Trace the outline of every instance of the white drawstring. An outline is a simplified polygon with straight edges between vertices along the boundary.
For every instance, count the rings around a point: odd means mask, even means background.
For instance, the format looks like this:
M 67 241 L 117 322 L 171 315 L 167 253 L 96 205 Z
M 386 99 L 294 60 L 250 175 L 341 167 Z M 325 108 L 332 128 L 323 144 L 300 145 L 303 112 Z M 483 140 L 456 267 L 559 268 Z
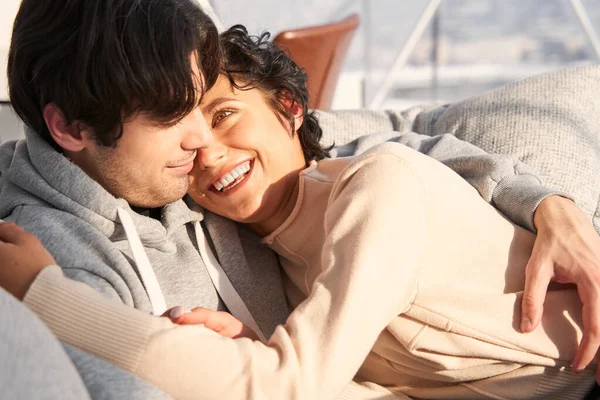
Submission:
M 210 277 L 217 291 L 230 312 L 244 324 L 253 330 L 264 343 L 266 339 L 250 312 L 221 267 L 209 246 L 199 221 L 195 222 L 196 237 L 200 253 Z M 138 234 L 130 214 L 124 208 L 118 207 L 117 212 L 126 234 L 138 271 L 151 303 L 154 315 L 162 315 L 167 309 L 164 297 L 158 281 Z
M 167 309 L 165 300 L 157 278 L 140 239 L 130 214 L 124 208 L 117 208 L 118 215 L 124 229 L 136 264 L 143 284 L 149 297 L 153 310 L 153 314 L 159 316 L 163 314 Z
M 209 246 L 201 226 L 199 222 L 195 222 L 195 228 L 198 245 L 204 263 L 214 285 L 230 313 L 255 332 L 263 342 L 267 341 L 250 312 L 220 265 Z

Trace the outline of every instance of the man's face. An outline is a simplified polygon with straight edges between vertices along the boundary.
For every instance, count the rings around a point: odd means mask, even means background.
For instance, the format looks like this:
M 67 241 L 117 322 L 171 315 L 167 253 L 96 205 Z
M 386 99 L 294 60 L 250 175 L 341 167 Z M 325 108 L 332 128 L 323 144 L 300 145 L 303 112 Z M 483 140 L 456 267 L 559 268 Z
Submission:
M 198 108 L 174 125 L 166 127 L 154 122 L 150 116 L 141 114 L 124 123 L 122 137 L 118 140 L 115 148 L 103 146 L 91 140 L 86 147 L 85 153 L 77 162 L 91 177 L 97 181 L 108 191 L 116 197 L 125 199 L 133 206 L 153 208 L 162 206 L 182 198 L 188 189 L 188 173 L 192 169 L 196 152 L 210 137 L 211 133 L 201 112 Z

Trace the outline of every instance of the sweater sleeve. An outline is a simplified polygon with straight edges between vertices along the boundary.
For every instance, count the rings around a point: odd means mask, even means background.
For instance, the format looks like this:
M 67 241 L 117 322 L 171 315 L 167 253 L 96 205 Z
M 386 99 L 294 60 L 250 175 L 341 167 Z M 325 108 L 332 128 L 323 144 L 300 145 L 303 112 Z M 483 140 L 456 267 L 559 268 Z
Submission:
M 293 312 L 285 325 L 277 328 L 267 345 L 247 339 L 227 339 L 201 326 L 176 326 L 167 319 L 153 317 L 103 297 L 85 285 L 64 278 L 59 268 L 53 267 L 42 271 L 23 300 L 45 322 L 61 341 L 85 350 L 149 381 L 176 398 L 235 399 L 333 399 L 341 394 L 343 398 L 389 398 L 389 394 L 378 394 L 365 387 L 345 386 L 352 380 L 380 333 L 391 320 L 408 307 L 415 294 L 419 256 L 426 241 L 423 188 L 415 174 L 395 156 L 376 157 L 355 170 L 349 170 L 333 191 L 325 221 L 327 233 L 326 243 L 322 254 L 324 270 L 315 283 L 308 299 Z M 388 185 L 388 178 L 404 184 Z M 389 224 L 390 219 L 403 222 Z M 362 190 L 368 184 L 371 190 Z
M 533 232 L 537 231 L 533 222 L 534 213 L 537 207 L 545 198 L 551 195 L 559 195 L 572 199 L 566 193 L 543 186 L 534 171 L 515 157 L 504 154 L 491 154 L 472 144 L 457 138 L 450 134 L 431 136 L 415 133 L 386 132 L 377 134 L 367 135 L 357 139 L 353 142 L 336 149 L 333 154 L 339 156 L 347 156 L 360 154 L 377 145 L 388 141 L 400 143 L 439 161 L 453 170 L 478 190 L 483 199 L 490 203 L 515 223 Z
M 304 376 L 311 377 L 304 382 L 314 394 L 308 398 L 330 399 L 342 391 L 343 385 L 355 375 L 380 334 L 393 318 L 407 310 L 416 294 L 420 259 L 426 242 L 427 222 L 425 189 L 420 179 L 409 164 L 398 156 L 386 153 L 378 153 L 366 157 L 347 168 L 333 186 L 325 216 L 325 239 L 321 258 L 322 272 L 315 281 L 307 299 L 296 308 L 286 323 L 286 329 L 294 334 L 295 350 Z M 275 333 L 283 334 L 282 328 Z

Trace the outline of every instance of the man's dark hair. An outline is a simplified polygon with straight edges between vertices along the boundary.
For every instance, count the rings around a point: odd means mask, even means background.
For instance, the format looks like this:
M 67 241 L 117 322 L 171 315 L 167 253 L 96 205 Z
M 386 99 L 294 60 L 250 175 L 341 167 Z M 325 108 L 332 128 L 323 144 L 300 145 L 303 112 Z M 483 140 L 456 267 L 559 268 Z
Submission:
M 268 103 L 280 120 L 283 116 L 290 125 L 293 134 L 294 130 L 294 119 L 291 106 L 283 104 L 286 100 L 300 105 L 303 111 L 303 124 L 298 130 L 298 136 L 301 143 L 306 161 L 319 160 L 329 157 L 329 152 L 333 146 L 328 148 L 323 147 L 320 143 L 322 136 L 322 130 L 313 111 L 308 111 L 308 104 L 307 75 L 278 46 L 268 40 L 270 36 L 268 32 L 258 36 L 249 35 L 246 28 L 241 25 L 236 25 L 221 34 L 221 42 L 223 62 L 222 69 L 233 86 L 240 90 L 258 89 L 262 91 Z
M 114 146 L 123 133 L 123 122 L 140 113 L 146 113 L 159 124 L 171 124 L 181 119 L 197 106 L 204 92 L 213 85 L 218 75 L 220 62 L 218 33 L 213 23 L 192 0 L 23 0 L 14 23 L 7 70 L 11 103 L 15 111 L 26 124 L 55 146 L 43 117 L 43 108 L 52 101 L 62 110 L 69 124 L 77 120 L 93 130 L 97 140 L 105 146 Z M 193 75 L 192 62 L 197 62 L 203 80 Z

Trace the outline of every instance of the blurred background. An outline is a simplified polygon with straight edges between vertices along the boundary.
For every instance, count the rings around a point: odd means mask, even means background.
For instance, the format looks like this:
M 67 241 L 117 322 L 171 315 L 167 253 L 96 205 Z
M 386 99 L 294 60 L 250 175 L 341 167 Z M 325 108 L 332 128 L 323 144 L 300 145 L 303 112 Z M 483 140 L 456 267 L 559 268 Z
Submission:
M 360 108 L 403 109 L 416 104 L 450 102 L 532 75 L 572 65 L 598 62 L 600 58 L 600 0 L 330 0 L 326 2 L 319 0 L 208 0 L 225 28 L 237 23 L 245 24 L 250 32 L 258 34 L 266 30 L 276 34 L 282 31 L 338 21 L 353 13 L 360 15 L 360 25 L 354 35 L 340 74 L 331 108 L 336 109 Z M 0 142 L 21 135 L 20 127 L 12 114 L 6 94 L 5 79 L 0 79 Z M 0 60 L 4 59 L 9 44 L 12 22 L 20 0 L 2 0 L 0 7 Z
M 225 26 L 243 22 L 251 32 L 258 33 L 267 30 L 276 33 L 282 30 L 326 23 L 340 19 L 352 13 L 359 13 L 361 23 L 355 35 L 342 72 L 332 108 L 402 108 L 421 103 L 454 101 L 517 79 L 570 65 L 600 61 L 600 0 L 444 0 L 440 1 L 398 0 L 334 0 L 326 2 L 316 0 L 288 1 L 253 0 L 251 8 L 244 0 L 213 0 L 212 5 Z

